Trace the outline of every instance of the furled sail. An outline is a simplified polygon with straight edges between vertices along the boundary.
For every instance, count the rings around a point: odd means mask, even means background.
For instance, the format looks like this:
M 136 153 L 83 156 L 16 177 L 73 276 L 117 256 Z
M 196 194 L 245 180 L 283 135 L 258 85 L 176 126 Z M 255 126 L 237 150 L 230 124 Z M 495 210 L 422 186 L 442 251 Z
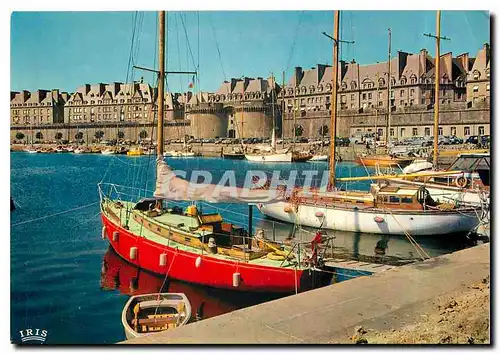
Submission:
M 163 160 L 159 159 L 157 162 L 157 173 L 156 188 L 154 196 L 158 198 L 163 198 L 171 200 L 200 201 L 204 201 L 212 203 L 258 203 L 262 204 L 269 203 L 276 203 L 285 199 L 285 190 L 281 188 L 269 189 L 260 187 L 252 188 L 242 188 L 234 186 L 229 186 L 199 183 L 192 183 L 177 176 Z

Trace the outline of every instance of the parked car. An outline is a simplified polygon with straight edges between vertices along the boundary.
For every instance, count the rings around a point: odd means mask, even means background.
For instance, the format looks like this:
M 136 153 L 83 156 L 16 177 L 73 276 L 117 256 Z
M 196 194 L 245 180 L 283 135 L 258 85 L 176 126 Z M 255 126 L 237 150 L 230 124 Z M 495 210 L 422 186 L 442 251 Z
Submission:
M 474 144 L 478 144 L 478 142 L 479 140 L 477 135 L 472 135 L 468 137 L 465 141 L 465 143 Z

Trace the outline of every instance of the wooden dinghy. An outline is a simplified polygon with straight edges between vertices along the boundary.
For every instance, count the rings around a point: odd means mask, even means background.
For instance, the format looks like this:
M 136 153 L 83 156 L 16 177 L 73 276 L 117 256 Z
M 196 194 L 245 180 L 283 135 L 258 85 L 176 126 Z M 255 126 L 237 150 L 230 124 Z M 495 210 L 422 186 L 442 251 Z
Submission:
M 154 293 L 132 296 L 126 303 L 122 312 L 122 322 L 127 340 L 151 333 L 162 331 L 185 325 L 190 320 L 191 314 L 191 305 L 185 294 L 181 293 Z

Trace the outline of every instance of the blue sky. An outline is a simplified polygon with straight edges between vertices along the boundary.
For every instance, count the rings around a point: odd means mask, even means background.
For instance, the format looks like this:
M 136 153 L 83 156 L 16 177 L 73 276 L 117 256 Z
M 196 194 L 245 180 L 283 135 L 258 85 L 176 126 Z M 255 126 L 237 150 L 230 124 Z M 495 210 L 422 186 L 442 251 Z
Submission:
M 195 89 L 215 91 L 224 79 L 243 76 L 266 77 L 272 72 L 281 80 L 282 72 L 286 70 L 286 82 L 291 75 L 294 66 L 311 67 L 318 63 L 332 63 L 332 43 L 321 32 L 333 33 L 333 11 L 277 11 L 229 12 L 167 12 L 167 70 L 194 70 L 199 63 L 200 80 Z M 134 64 L 152 68 L 156 63 L 157 21 L 155 12 L 14 12 L 11 17 L 11 90 L 60 89 L 71 92 L 84 83 L 122 81 L 131 80 L 129 60 L 134 22 L 137 28 L 134 44 Z M 433 55 L 436 43 L 422 33 L 435 33 L 436 12 L 432 11 L 341 11 L 341 37 L 346 40 L 354 40 L 356 44 L 343 44 L 341 50 L 341 58 L 366 64 L 387 60 L 387 29 L 391 26 L 393 55 L 398 50 L 416 52 L 425 47 Z M 489 13 L 480 11 L 442 11 L 441 34 L 450 37 L 451 41 L 442 41 L 441 53 L 451 51 L 456 55 L 467 51 L 474 57 L 484 42 L 490 42 Z M 191 76 L 171 75 L 168 80 L 169 89 L 173 91 L 187 90 Z M 152 84 L 152 73 L 133 71 L 133 79 L 142 77 Z M 190 47 L 186 44 L 186 32 Z

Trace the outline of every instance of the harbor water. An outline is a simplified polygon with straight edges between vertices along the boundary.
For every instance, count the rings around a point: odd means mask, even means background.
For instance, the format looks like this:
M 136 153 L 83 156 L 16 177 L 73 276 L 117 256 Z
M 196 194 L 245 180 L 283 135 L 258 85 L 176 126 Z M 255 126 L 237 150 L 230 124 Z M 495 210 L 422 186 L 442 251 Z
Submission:
M 153 191 L 154 186 L 155 156 L 140 157 L 62 154 L 31 154 L 14 151 L 11 155 L 11 195 L 17 207 L 11 216 L 11 342 L 20 343 L 20 330 L 41 328 L 47 331 L 46 344 L 99 344 L 114 343 L 125 339 L 120 317 L 123 306 L 130 295 L 157 291 L 182 292 L 188 295 L 199 320 L 276 298 L 271 294 L 245 294 L 208 288 L 171 280 L 137 269 L 117 256 L 101 238 L 101 225 L 97 187 L 98 182 L 109 182 Z M 189 159 L 169 159 L 171 169 L 186 171 L 188 179 L 192 170 L 204 170 L 212 172 L 213 182 L 217 182 L 226 170 L 234 170 L 237 182 L 241 185 L 248 170 L 281 171 L 281 179 L 286 179 L 292 171 L 317 170 L 319 178 L 327 167 L 327 163 L 263 164 L 216 158 L 193 158 Z M 335 235 L 335 250 L 355 258 L 359 256 L 375 256 L 375 249 L 382 245 L 386 256 L 408 260 L 418 256 L 407 238 L 328 231 L 330 235 Z M 266 236 L 282 240 L 293 237 L 308 240 L 314 236 L 314 229 L 294 231 L 294 226 L 267 219 L 254 209 L 253 229 L 264 229 Z M 465 247 L 465 240 L 455 237 L 417 238 L 421 247 L 431 256 L 452 252 Z M 202 211 L 219 211 L 228 221 L 247 226 L 248 205 L 209 205 L 201 202 Z M 366 174 L 365 169 L 350 163 L 340 163 L 336 176 L 357 176 Z M 361 182 L 348 188 L 367 189 L 370 182 Z

